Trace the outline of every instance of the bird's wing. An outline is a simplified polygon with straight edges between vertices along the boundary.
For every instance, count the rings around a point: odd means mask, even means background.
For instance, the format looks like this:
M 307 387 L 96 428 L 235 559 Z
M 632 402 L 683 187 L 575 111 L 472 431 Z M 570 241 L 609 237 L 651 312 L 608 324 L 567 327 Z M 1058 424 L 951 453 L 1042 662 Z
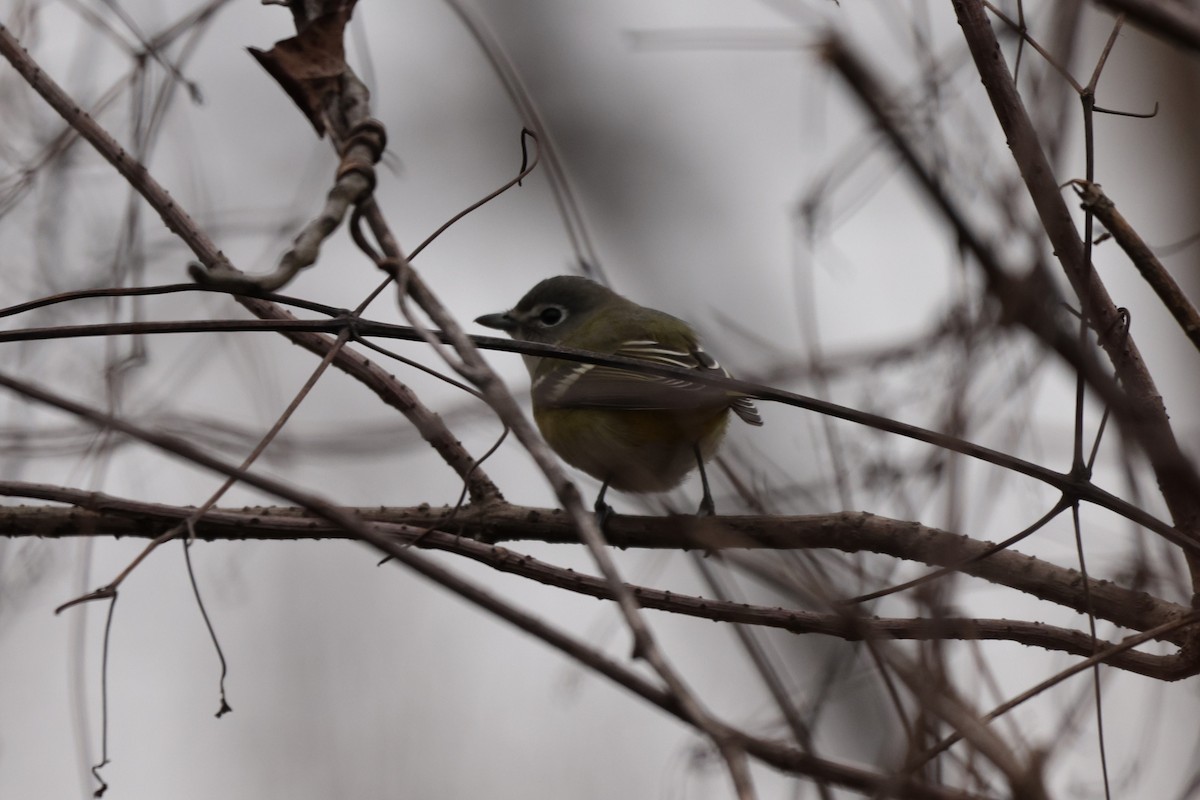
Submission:
M 581 363 L 558 361 L 555 367 L 536 378 L 533 390 L 540 403 L 548 407 L 563 408 L 603 408 L 633 410 L 678 410 L 729 407 L 748 424 L 761 425 L 762 420 L 750 398 L 734 395 L 721 388 L 680 378 L 651 375 L 624 369 Z M 624 342 L 613 351 L 614 355 L 631 358 L 655 364 L 699 371 L 728 377 L 729 373 L 697 344 L 691 343 L 685 349 L 650 339 L 635 339 Z

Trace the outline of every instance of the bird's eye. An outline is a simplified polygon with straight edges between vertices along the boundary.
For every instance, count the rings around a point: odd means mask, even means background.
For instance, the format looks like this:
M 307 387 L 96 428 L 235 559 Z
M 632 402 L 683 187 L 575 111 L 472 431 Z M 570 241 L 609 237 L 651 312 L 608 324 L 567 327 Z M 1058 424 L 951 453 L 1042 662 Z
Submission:
M 538 322 L 543 326 L 548 327 L 552 327 L 562 322 L 566 316 L 565 312 L 560 306 L 548 306 L 541 311 L 538 316 Z

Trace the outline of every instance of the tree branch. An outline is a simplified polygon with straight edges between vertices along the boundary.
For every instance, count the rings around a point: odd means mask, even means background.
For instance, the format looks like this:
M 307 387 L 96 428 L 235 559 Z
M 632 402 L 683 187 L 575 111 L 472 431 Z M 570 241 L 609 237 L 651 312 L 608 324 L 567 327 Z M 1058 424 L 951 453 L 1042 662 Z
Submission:
M 1200 351 L 1200 314 L 1151 249 L 1117 209 L 1114 202 L 1106 195 L 1099 184 L 1082 180 L 1073 183 L 1084 208 L 1094 213 L 1157 295 L 1196 349 Z
M 1039 141 L 980 0 L 953 0 L 954 8 L 976 66 L 1021 175 L 1063 271 L 1080 300 L 1084 311 L 1100 333 L 1099 342 L 1114 366 L 1129 405 L 1128 413 L 1121 413 L 1126 428 L 1141 445 L 1149 459 L 1165 501 L 1177 529 L 1190 540 L 1200 536 L 1200 479 L 1192 462 L 1182 453 L 1171 427 L 1162 399 L 1132 336 L 1105 336 L 1107 332 L 1121 330 L 1121 316 L 1094 268 L 1085 259 L 1084 248 L 1059 187 L 1062 182 L 1055 177 Z M 1193 591 L 1200 594 L 1200 559 L 1188 550 L 1187 557 L 1192 573 Z
M 872 552 L 936 566 L 959 567 L 961 572 L 1079 611 L 1086 611 L 1089 594 L 1095 615 L 1131 630 L 1145 630 L 1183 617 L 1190 609 L 1104 580 L 1089 579 L 1086 594 L 1080 573 L 1010 550 L 989 554 L 991 544 L 914 523 L 868 515 L 847 513 L 796 517 L 656 517 L 612 516 L 607 532 L 610 544 L 623 548 L 723 550 L 729 548 L 793 550 L 830 549 L 846 552 Z M 346 509 L 365 522 L 378 523 L 380 531 L 406 539 L 433 529 L 427 544 L 489 564 L 494 568 L 602 598 L 613 595 L 592 579 L 492 546 L 493 542 L 520 541 L 578 544 L 572 525 L 561 511 L 493 502 L 457 510 L 430 507 Z M 194 510 L 39 484 L 2 482 L 0 494 L 72 504 L 75 508 L 8 507 L 0 511 L 0 535 L 64 538 L 79 536 L 152 537 L 190 515 Z M 873 620 L 866 624 L 881 637 L 918 639 L 959 638 L 1004 639 L 1086 656 L 1094 652 L 1087 636 L 1071 630 L 1029 622 L 998 620 Z M 854 640 L 864 637 L 847 621 L 860 619 L 843 613 L 821 614 L 721 603 L 631 586 L 640 605 L 694 616 L 775 627 L 798 633 L 819 633 Z M 293 508 L 268 507 L 209 511 L 194 524 L 195 537 L 205 540 L 302 540 L 354 538 L 349 533 Z M 1117 666 L 1137 672 L 1164 669 L 1162 658 L 1133 653 Z M 1184 633 L 1176 632 L 1174 642 L 1183 643 Z
M 4 25 L 0 23 L 0 52 L 37 92 L 111 164 L 115 167 L 159 214 L 168 228 L 182 239 L 206 268 L 225 276 L 236 270 L 221 251 L 187 213 L 149 173 L 144 166 L 128 155 L 115 139 L 78 107 L 64 91 L 42 71 Z M 449 465 L 467 484 L 472 498 L 477 501 L 500 496 L 499 491 L 440 418 L 423 404 L 411 390 L 369 359 L 359 354 L 344 349 L 334 357 L 334 365 L 362 383 L 388 405 L 401 412 Z M 235 299 L 259 318 L 265 320 L 290 321 L 296 318 L 272 302 L 236 294 Z M 316 333 L 292 332 L 282 334 L 296 344 L 323 358 L 335 344 L 332 338 Z

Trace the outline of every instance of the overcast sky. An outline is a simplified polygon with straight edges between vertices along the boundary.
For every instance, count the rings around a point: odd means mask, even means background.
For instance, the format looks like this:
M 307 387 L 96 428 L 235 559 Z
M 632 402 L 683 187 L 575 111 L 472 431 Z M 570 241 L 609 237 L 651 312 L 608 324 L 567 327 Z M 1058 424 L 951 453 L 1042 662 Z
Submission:
M 1018 335 L 981 342 L 968 377 L 954 348 L 818 385 L 800 369 L 815 353 L 843 359 L 923 337 L 981 285 L 954 241 L 811 47 L 832 30 L 850 39 L 895 88 L 917 98 L 928 59 L 951 69 L 927 146 L 963 178 L 952 189 L 985 228 L 996 221 L 998 188 L 1015 175 L 947 3 L 614 1 L 595 4 L 511 0 L 472 4 L 514 63 L 562 156 L 600 271 L 619 292 L 693 321 L 714 353 L 737 373 L 935 429 L 945 422 L 957 379 L 982 417 L 971 436 L 1061 470 L 1070 466 L 1072 377 Z M 218 665 L 189 588 L 178 544 L 157 551 L 121 589 L 109 661 L 109 798 L 545 797 L 731 797 L 727 778 L 688 729 L 506 626 L 351 542 L 197 544 L 192 559 L 228 660 L 231 715 L 216 721 Z M 290 35 L 288 11 L 241 0 L 221 9 L 181 69 L 204 101 L 177 94 L 147 164 L 243 270 L 268 271 L 322 200 L 337 162 L 288 98 L 246 52 Z M 351 27 L 352 63 L 369 84 L 390 141 L 376 196 L 406 250 L 519 169 L 521 120 L 464 24 L 443 2 L 361 2 Z M 111 580 L 142 547 L 134 541 L 0 543 L 0 797 L 89 797 L 99 744 L 101 605 L 52 614 L 55 605 Z M 764 429 L 734 428 L 726 452 L 746 463 L 781 513 L 869 510 L 998 540 L 1031 522 L 1055 499 L 1049 490 L 960 463 L 960 484 L 870 494 L 861 476 L 872 463 L 920 463 L 928 451 L 789 408 L 764 407 Z M 316 365 L 312 357 L 274 336 L 159 337 L 123 379 L 120 412 L 175 430 L 199 431 L 229 459 L 245 455 L 243 431 L 264 432 Z M 330 372 L 303 406 L 262 469 L 348 505 L 453 504 L 460 486 L 392 411 L 343 376 Z M 1196 63 L 1152 59 L 1141 33 L 1126 31 L 1101 84 L 1103 105 L 1139 111 L 1161 104 L 1157 119 L 1102 118 L 1097 133 L 1099 179 L 1150 242 L 1163 245 L 1195 233 L 1195 161 L 1178 158 L 1197 95 Z M 9 303 L 105 282 L 113 267 L 136 263 L 119 245 L 129 194 L 109 168 L 80 146 L 53 183 L 49 175 L 0 221 L 0 275 Z M 414 263 L 461 321 L 511 306 L 536 280 L 579 268 L 544 170 L 451 228 Z M 82 427 L 5 399 L 6 430 L 34 429 L 38 452 L 8 454 L 6 476 L 171 503 L 200 504 L 221 481 L 135 444 L 89 452 Z M 135 38 L 106 3 L 0 1 L 0 17 L 86 109 L 128 73 L 129 56 L 83 14 L 101 16 L 125 43 Z M 649 615 L 665 646 L 717 712 L 756 731 L 776 731 L 773 709 L 729 632 L 707 623 Z M 1160 766 L 1191 757 L 1196 692 L 1110 672 L 1110 759 L 1127 771 L 1150 736 Z M 1195 367 L 1179 367 L 1187 344 L 1110 246 L 1096 256 L 1118 304 L 1126 305 L 1186 448 L 1196 449 Z M 835 695 L 826 753 L 862 763 L 896 754 L 867 660 L 852 659 Z M 629 642 L 611 607 L 444 558 L 512 600 L 625 658 Z M 21 345 L 4 363 L 99 406 L 105 403 L 104 362 L 129 342 L 69 341 Z M 0 164 L 8 181 L 62 125 L 0 64 Z M 340 233 L 287 293 L 353 308 L 381 279 Z M 501 430 L 473 399 L 397 364 L 389 366 L 447 418 L 472 453 L 483 453 Z M 190 254 L 147 212 L 137 233 L 144 263 L 131 284 L 181 282 Z M 682 554 L 619 553 L 628 581 L 699 594 L 701 584 Z M 486 466 L 511 502 L 550 506 L 554 497 L 512 440 Z M 1033 684 L 1070 660 L 1005 643 L 986 652 L 1008 695 Z M 182 296 L 146 301 L 143 319 L 244 317 L 228 298 Z M 1045 619 L 1056 610 L 997 587 L 969 584 L 972 614 Z M 1100 574 L 1116 574 L 1130 549 L 1127 523 L 1089 511 Z M 769 641 L 797 677 L 825 662 L 830 642 L 782 635 Z M 142 34 L 154 35 L 195 4 L 181 1 L 121 3 Z M 1053 786 L 1095 792 L 1095 753 L 1071 752 L 1054 761 Z M 668 498 L 609 497 L 620 511 L 692 508 L 700 490 L 694 479 Z M 1066 521 L 1021 549 L 1072 565 L 1073 537 Z M 1077 74 L 1087 75 L 1111 24 L 1097 15 L 1080 29 Z M 1076 100 L 1066 97 L 1064 178 L 1083 174 Z M 1020 718 L 1028 741 L 1054 740 L 1057 716 L 1052 702 Z M 128 144 L 131 90 L 126 88 L 98 118 Z M 583 571 L 593 567 L 577 548 L 527 545 L 516 548 Z M 1100 463 L 1100 484 L 1128 493 L 1115 436 Z M 830 442 L 840 442 L 856 488 L 847 495 L 831 477 Z M 489 356 L 523 400 L 528 379 L 517 356 Z M 783 796 L 793 782 L 757 769 L 762 797 Z M 367 315 L 399 322 L 392 293 L 384 293 Z M 718 510 L 737 507 L 730 483 L 717 477 Z M 394 349 L 433 366 L 441 362 L 421 347 L 400 343 Z M 275 501 L 237 488 L 224 505 Z M 67 429 L 75 445 L 49 456 L 53 433 Z M 1182 272 L 1197 262 L 1195 247 L 1167 261 Z M 1162 726 L 1119 723 L 1151 708 Z M 1073 703 L 1090 689 L 1078 678 L 1061 693 Z M 77 312 L 79 322 L 106 318 L 98 303 Z M 33 27 L 16 24 L 38 5 Z

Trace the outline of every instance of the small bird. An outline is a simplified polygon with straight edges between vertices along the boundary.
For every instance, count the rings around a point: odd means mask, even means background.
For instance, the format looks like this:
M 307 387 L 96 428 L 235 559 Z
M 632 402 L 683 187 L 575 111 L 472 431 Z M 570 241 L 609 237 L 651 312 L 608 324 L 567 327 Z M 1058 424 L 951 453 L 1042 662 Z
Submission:
M 761 426 L 763 422 L 750 398 L 711 385 L 555 358 L 522 355 L 532 380 L 533 416 L 548 445 L 568 463 L 603 482 L 594 507 L 602 523 L 612 511 L 603 500 L 608 488 L 637 493 L 666 491 L 678 485 L 693 469 L 699 466 L 704 494 L 698 514 L 713 515 L 714 506 L 703 464 L 715 453 L 726 429 L 730 410 L 750 425 Z M 637 304 L 587 278 L 558 275 L 539 282 L 511 310 L 477 317 L 476 323 L 507 332 L 514 339 L 580 349 L 726 377 L 730 374 L 702 349 L 691 326 L 672 315 Z

